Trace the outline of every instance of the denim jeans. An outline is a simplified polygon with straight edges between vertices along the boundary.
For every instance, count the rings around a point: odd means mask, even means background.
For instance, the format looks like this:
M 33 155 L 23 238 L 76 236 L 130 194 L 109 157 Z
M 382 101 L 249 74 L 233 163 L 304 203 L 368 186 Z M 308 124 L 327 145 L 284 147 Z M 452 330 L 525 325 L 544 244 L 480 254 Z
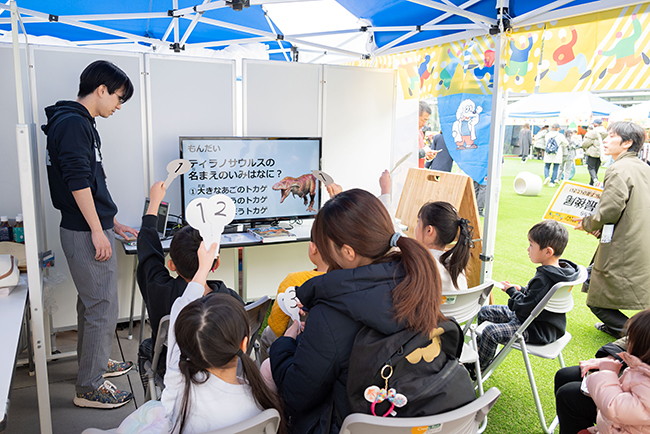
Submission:
M 552 175 L 551 182 L 555 183 L 559 180 L 557 179 L 558 173 L 558 171 L 560 164 L 557 163 L 545 163 L 544 171 L 544 175 L 545 179 L 549 177 L 549 173 L 551 164 L 553 165 L 553 170 Z

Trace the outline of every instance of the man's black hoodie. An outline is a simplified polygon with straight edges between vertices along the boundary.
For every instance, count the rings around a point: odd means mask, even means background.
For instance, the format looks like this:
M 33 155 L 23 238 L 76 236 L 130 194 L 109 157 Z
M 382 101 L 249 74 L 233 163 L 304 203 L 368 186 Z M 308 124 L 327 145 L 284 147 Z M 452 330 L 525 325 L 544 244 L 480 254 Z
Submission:
M 548 265 L 539 266 L 535 275 L 529 282 L 527 286 L 518 291 L 513 287 L 508 288 L 506 292 L 511 297 L 508 301 L 508 306 L 522 323 L 526 320 L 535 307 L 556 283 L 575 280 L 578 276 L 579 272 L 577 265 L 571 261 L 560 259 L 559 263 L 560 267 Z M 533 344 L 547 344 L 555 341 L 564 335 L 566 330 L 566 315 L 561 313 L 553 313 L 544 309 L 527 329 L 529 336 L 526 341 Z
M 114 217 L 117 213 L 117 207 L 113 201 L 107 188 L 101 158 L 101 141 L 95 126 L 95 120 L 83 105 L 74 101 L 59 101 L 55 105 L 44 108 L 49 122 L 41 128 L 47 136 L 47 167 L 50 192 L 54 207 L 60 210 L 62 215 L 60 227 L 76 231 L 91 231 L 71 192 L 89 188 L 92 194 L 97 214 L 104 230 L 112 228 Z

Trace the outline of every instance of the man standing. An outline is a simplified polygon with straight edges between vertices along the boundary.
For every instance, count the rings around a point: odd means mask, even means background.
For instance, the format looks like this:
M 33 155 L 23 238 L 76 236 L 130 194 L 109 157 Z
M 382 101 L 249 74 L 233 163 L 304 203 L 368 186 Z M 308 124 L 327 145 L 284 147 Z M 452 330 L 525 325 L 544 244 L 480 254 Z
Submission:
M 530 147 L 532 143 L 532 135 L 529 124 L 525 123 L 523 127 L 519 132 L 518 143 L 519 148 L 520 146 L 520 154 L 522 163 L 526 162 L 530 151 Z
M 543 161 L 545 162 L 544 173 L 544 185 L 549 184 L 550 187 L 554 187 L 559 182 L 558 171 L 560 166 L 563 161 L 563 155 L 568 152 L 568 142 L 565 137 L 564 134 L 560 133 L 560 125 L 556 123 L 552 125 L 551 130 L 545 135 L 546 141 L 546 147 Z M 552 164 L 552 175 L 549 176 L 551 166 Z
M 598 182 L 598 171 L 601 164 L 601 150 L 603 141 L 607 136 L 607 130 L 602 125 L 602 119 L 594 119 L 593 124 L 593 130 L 588 130 L 582 142 L 582 147 L 587 157 L 587 166 L 590 177 L 590 185 L 596 185 Z
M 435 159 L 427 162 L 426 167 L 432 170 L 435 170 L 447 172 L 451 172 L 453 164 L 453 159 L 449 153 L 444 140 L 442 132 L 434 136 L 432 146 L 431 145 L 432 150 L 435 154 Z
M 429 104 L 424 101 L 419 101 L 419 119 L 418 123 L 419 141 L 418 166 L 420 168 L 425 168 L 425 160 L 431 160 L 435 157 L 435 153 L 426 145 L 424 134 L 422 130 L 426 124 L 432 112 Z
M 132 369 L 132 362 L 120 363 L 109 359 L 118 313 L 117 276 L 117 263 L 114 248 L 114 233 L 127 237 L 126 232 L 137 236 L 137 231 L 119 223 L 115 218 L 117 208 L 107 188 L 102 158 L 100 137 L 95 125 L 96 116 L 108 118 L 133 95 L 133 86 L 127 75 L 113 63 L 100 60 L 92 63 L 81 73 L 77 101 L 60 101 L 45 109 L 49 122 L 41 128 L 47 136 L 47 169 L 51 196 L 54 207 L 61 211 L 60 235 L 62 247 L 77 291 L 78 335 L 77 355 L 79 367 L 74 404 L 81 407 L 106 408 L 120 407 L 132 399 L 131 393 L 117 390 L 105 377 L 121 375 Z

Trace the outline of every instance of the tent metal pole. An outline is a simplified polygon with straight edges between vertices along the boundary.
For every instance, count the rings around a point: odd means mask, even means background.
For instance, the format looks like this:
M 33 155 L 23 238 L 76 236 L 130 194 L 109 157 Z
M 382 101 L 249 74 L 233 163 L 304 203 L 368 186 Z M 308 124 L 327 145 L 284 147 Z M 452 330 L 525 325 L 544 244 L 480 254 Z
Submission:
M 481 30 L 468 30 L 468 31 L 455 34 L 456 35 L 448 35 L 406 45 L 402 45 L 398 47 L 394 47 L 380 54 L 392 54 L 405 52 L 422 48 L 426 48 L 450 42 L 457 42 L 463 40 L 468 40 L 475 37 L 485 36 L 487 31 Z
M 345 34 L 356 33 L 360 33 L 362 29 L 358 28 L 354 28 L 356 29 L 351 29 L 332 31 L 312 33 L 294 34 L 284 36 L 288 37 L 299 38 L 310 37 L 314 37 L 325 36 Z
M 248 27 L 226 22 L 214 19 L 207 18 L 203 18 L 202 21 L 205 24 L 210 24 L 219 27 L 223 27 L 232 30 L 238 31 L 255 35 L 260 36 L 264 36 L 274 40 L 277 38 L 277 34 L 266 31 L 255 29 Z
M 521 27 L 556 20 L 570 18 L 603 11 L 608 10 L 622 8 L 628 6 L 635 6 L 641 3 L 639 1 L 631 0 L 598 0 L 600 1 L 573 6 L 551 11 L 526 19 L 515 17 L 512 22 L 512 26 Z
M 344 46 L 360 36 L 362 34 L 357 34 L 345 41 L 338 45 L 336 46 L 339 47 Z M 305 63 L 315 63 L 322 58 L 328 54 L 328 52 L 323 52 L 322 54 L 311 60 Z M 310 51 L 308 50 L 302 50 L 303 52 L 306 51 Z
M 176 45 L 179 41 L 179 17 L 175 15 L 172 19 L 173 24 L 174 28 L 174 42 Z M 177 10 L 178 8 L 178 0 L 173 0 L 173 10 Z
M 187 40 L 198 23 L 200 19 L 202 16 L 203 12 L 197 12 L 193 17 L 191 22 L 188 28 L 187 28 L 180 41 L 180 45 L 183 46 Z M 211 0 L 204 0 L 203 4 L 206 5 L 204 4 L 210 3 Z
M 268 24 L 271 31 L 277 34 L 278 32 L 269 16 L 267 11 L 262 7 L 267 24 Z M 286 61 L 290 63 L 291 60 L 286 51 L 285 51 L 281 41 L 277 40 L 277 44 Z
M 173 29 L 174 25 L 174 21 L 172 18 L 172 20 L 168 26 L 161 40 L 164 44 L 171 33 Z
M 504 110 L 503 91 L 501 84 L 502 68 L 502 57 L 505 47 L 505 35 L 501 32 L 494 36 L 495 44 L 495 65 L 493 81 L 493 91 L 490 133 L 490 147 L 488 163 L 487 190 L 486 194 L 485 213 L 483 232 L 483 244 L 481 272 L 481 284 L 491 278 L 496 235 L 499 197 L 501 186 L 502 149 L 501 128 Z
M 483 23 L 491 25 L 497 25 L 497 20 L 492 18 L 491 18 L 465 10 L 453 5 L 443 4 L 429 0 L 407 0 L 410 2 L 422 5 L 430 8 L 452 13 L 453 14 L 467 18 L 476 23 L 479 24 Z
M 530 19 L 563 6 L 574 1 L 575 0 L 557 0 L 553 2 L 540 7 L 534 10 L 518 16 L 512 19 L 512 24 L 515 25 L 519 22 L 522 22 Z
M 167 12 L 146 12 L 146 13 L 102 14 L 78 15 L 59 15 L 64 18 L 79 21 L 97 21 L 122 20 L 141 19 L 164 18 L 169 18 Z
M 222 41 L 216 41 L 201 43 L 196 43 L 186 44 L 186 48 L 202 48 L 226 46 L 252 43 L 263 42 L 275 41 L 277 38 L 259 37 L 253 37 L 249 38 L 246 38 L 234 40 Z

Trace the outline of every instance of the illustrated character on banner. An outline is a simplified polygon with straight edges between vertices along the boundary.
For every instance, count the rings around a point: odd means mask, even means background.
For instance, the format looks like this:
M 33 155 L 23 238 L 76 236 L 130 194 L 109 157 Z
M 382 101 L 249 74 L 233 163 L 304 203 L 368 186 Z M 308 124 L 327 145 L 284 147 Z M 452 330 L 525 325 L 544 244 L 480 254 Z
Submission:
M 475 144 L 476 136 L 476 126 L 479 122 L 479 115 L 482 111 L 482 106 L 476 107 L 475 103 L 470 99 L 465 99 L 460 103 L 456 113 L 457 120 L 453 123 L 452 130 L 452 134 L 458 150 L 473 149 L 478 148 Z
M 419 65 L 418 69 L 418 73 L 420 77 L 420 89 L 424 89 L 424 83 L 431 75 L 432 70 L 435 66 L 435 62 L 429 69 L 429 63 L 431 59 L 430 55 L 427 54 L 423 62 Z
M 643 30 L 636 14 L 632 14 L 631 17 L 633 25 L 633 31 L 632 35 L 618 41 L 612 49 L 604 51 L 598 49 L 598 55 L 616 58 L 615 65 L 611 68 L 604 69 L 599 75 L 599 79 L 603 79 L 608 71 L 611 74 L 617 74 L 623 70 L 624 66 L 635 67 L 642 59 L 646 65 L 650 64 L 650 58 L 642 51 L 640 56 L 635 56 L 636 52 L 635 45 L 636 41 L 641 37 Z M 620 31 L 615 34 L 615 39 L 620 39 L 623 33 Z
M 510 37 L 510 48 L 512 51 L 509 61 L 505 68 L 505 73 L 509 76 L 515 76 L 515 84 L 520 85 L 523 83 L 523 76 L 525 76 L 529 70 L 529 61 L 528 61 L 530 52 L 533 46 L 533 37 L 531 33 L 528 33 L 527 38 L 528 47 L 523 42 L 520 49 L 517 46 L 514 37 Z
M 540 74 L 540 80 L 546 76 L 553 81 L 560 82 L 564 80 L 571 69 L 575 67 L 581 75 L 579 80 L 586 79 L 592 72 L 590 68 L 588 71 L 587 60 L 583 53 L 574 54 L 573 48 L 578 39 L 578 34 L 574 26 L 570 26 L 571 36 L 571 41 L 566 44 L 566 36 L 561 38 L 562 45 L 555 50 L 553 54 L 553 59 L 556 63 L 557 67 L 555 71 L 548 69 L 544 71 Z M 562 28 L 558 33 L 564 31 Z
M 440 74 L 441 79 L 436 90 L 440 90 L 440 86 L 444 85 L 445 89 L 449 91 L 453 77 L 460 62 L 461 51 L 458 51 L 455 56 L 451 49 L 448 49 L 447 52 L 450 59 L 446 66 L 445 63 L 442 64 L 443 69 Z
M 483 67 L 473 69 L 472 72 L 476 79 L 480 80 L 484 79 L 487 74 L 489 74 L 488 88 L 492 88 L 493 84 L 494 71 L 495 53 L 494 49 L 496 44 L 490 43 L 490 48 L 484 52 L 484 63 Z
M 317 181 L 313 174 L 306 174 L 297 178 L 291 177 L 285 177 L 280 181 L 273 185 L 272 189 L 281 191 L 281 198 L 280 203 L 283 203 L 286 198 L 291 194 L 303 199 L 305 207 L 308 205 L 307 212 L 315 212 L 314 205 L 315 199 L 316 185 Z
M 409 96 L 413 97 L 416 92 L 416 87 L 420 78 L 418 72 L 413 64 L 408 64 L 406 65 L 400 65 L 400 68 L 405 71 L 408 78 L 408 88 Z

